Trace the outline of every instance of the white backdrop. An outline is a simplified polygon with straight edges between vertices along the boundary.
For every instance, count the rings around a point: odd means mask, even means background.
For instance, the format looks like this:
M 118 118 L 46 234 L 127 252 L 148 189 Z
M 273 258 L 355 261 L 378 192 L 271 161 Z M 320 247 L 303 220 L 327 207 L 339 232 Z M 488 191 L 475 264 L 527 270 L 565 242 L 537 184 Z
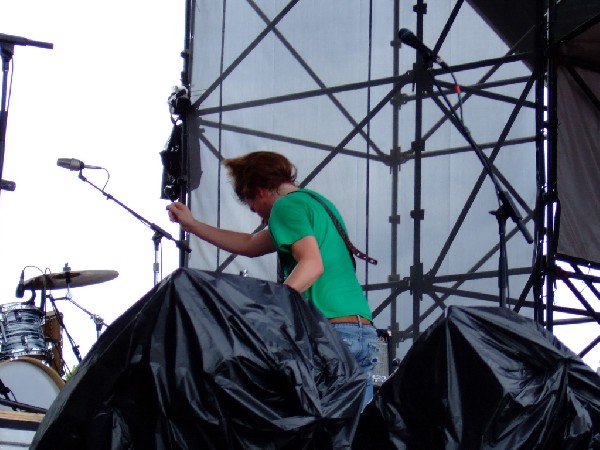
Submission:
M 393 50 L 390 44 L 398 31 L 394 23 L 393 2 L 345 1 L 313 2 L 305 1 L 291 2 L 238 0 L 225 2 L 195 1 L 191 97 L 198 111 L 190 120 L 193 149 L 199 146 L 201 173 L 199 186 L 192 192 L 190 202 L 194 212 L 208 222 L 230 229 L 254 230 L 260 220 L 237 202 L 224 172 L 219 165 L 220 159 L 260 149 L 271 149 L 285 154 L 298 165 L 300 182 L 309 175 L 391 89 L 391 85 L 335 93 L 334 99 L 324 95 L 284 102 L 267 101 L 256 107 L 235 108 L 234 104 L 393 76 Z M 395 188 L 387 160 L 394 144 L 393 135 L 397 129 L 399 150 L 407 153 L 415 136 L 415 102 L 402 105 L 397 123 L 393 122 L 392 107 L 388 104 L 369 122 L 370 146 L 364 136 L 356 136 L 307 185 L 334 200 L 345 218 L 352 241 L 380 261 L 377 267 L 358 266 L 361 282 L 386 283 L 396 263 L 400 278 L 409 276 L 413 260 L 413 244 L 418 241 L 425 273 L 434 265 L 483 168 L 472 150 L 423 160 L 422 207 L 425 211 L 420 240 L 414 236 L 411 212 L 415 206 L 414 163 L 409 157 L 400 167 L 397 198 L 400 218 L 397 261 L 390 261 L 392 237 L 390 223 Z M 498 270 L 498 224 L 489 211 L 499 208 L 490 181 L 485 179 L 446 257 L 442 261 L 437 275 Z M 468 5 L 464 5 L 439 55 L 452 66 L 504 55 L 508 49 Z M 531 209 L 535 196 L 535 147 L 533 143 L 504 147 L 494 164 Z M 482 98 L 473 98 L 464 104 L 464 119 L 477 143 L 497 142 L 514 105 Z M 424 101 L 423 133 L 429 133 L 424 153 L 467 145 L 462 136 L 448 123 L 433 131 L 433 127 L 442 115 L 432 101 Z M 455 2 L 445 1 L 430 5 L 425 21 L 424 42 L 432 48 Z M 258 259 L 237 258 L 223 270 L 236 273 L 245 268 L 254 277 L 275 279 L 275 256 Z M 192 238 L 191 267 L 219 269 L 228 256 Z M 531 266 L 533 249 L 518 233 L 508 243 L 509 268 Z M 536 131 L 532 108 L 522 112 L 509 132 L 508 139 L 532 137 Z M 402 330 L 412 323 L 412 297 L 407 291 L 398 297 L 398 320 Z M 530 74 L 523 64 L 516 63 L 501 67 L 490 79 L 494 81 Z M 498 295 L 497 278 L 466 282 L 460 288 Z M 400 2 L 399 28 L 416 29 L 412 2 Z M 415 59 L 415 51 L 405 45 L 400 51 L 399 75 L 411 69 Z M 478 82 L 489 68 L 457 73 L 458 83 L 466 85 Z M 520 95 L 523 85 L 496 88 L 491 91 L 514 98 Z M 527 277 L 511 277 L 511 294 L 518 297 Z M 369 292 L 370 305 L 374 310 L 390 291 Z M 391 320 L 387 309 L 374 321 L 377 326 L 385 329 Z M 453 297 L 447 303 L 478 304 L 475 300 Z M 423 322 L 423 329 L 442 313 L 438 309 Z M 401 89 L 404 97 L 413 95 L 410 83 Z M 434 303 L 426 295 L 422 303 L 422 312 Z M 266 28 L 281 15 L 273 31 Z

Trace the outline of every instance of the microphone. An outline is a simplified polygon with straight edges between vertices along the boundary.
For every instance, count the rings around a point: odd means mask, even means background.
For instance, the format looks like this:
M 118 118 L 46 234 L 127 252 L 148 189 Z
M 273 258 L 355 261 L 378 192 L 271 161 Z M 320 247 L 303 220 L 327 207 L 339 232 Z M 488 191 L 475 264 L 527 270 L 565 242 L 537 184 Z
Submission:
M 433 61 L 437 63 L 442 67 L 448 69 L 447 64 L 436 54 L 430 49 L 421 42 L 411 31 L 405 28 L 401 28 L 398 33 L 398 37 L 401 42 L 413 48 L 418 52 L 427 60 Z
M 24 268 L 21 273 L 17 287 L 15 292 L 15 296 L 18 298 L 23 298 L 24 294 Z
M 83 170 L 84 168 L 91 169 L 103 169 L 102 167 L 89 165 L 84 164 L 83 162 L 77 159 L 69 158 L 59 158 L 57 161 L 57 166 L 68 169 L 72 171 Z

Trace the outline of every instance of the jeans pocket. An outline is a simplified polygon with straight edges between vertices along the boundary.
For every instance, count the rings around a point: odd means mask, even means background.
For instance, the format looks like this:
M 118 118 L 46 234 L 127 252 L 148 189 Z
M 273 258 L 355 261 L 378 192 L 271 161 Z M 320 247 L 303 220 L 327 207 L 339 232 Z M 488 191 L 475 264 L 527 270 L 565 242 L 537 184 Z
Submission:
M 368 342 L 367 347 L 368 352 L 367 350 L 368 355 L 365 359 L 369 361 L 370 363 L 370 370 L 371 370 L 376 366 L 379 361 L 379 347 L 376 342 Z

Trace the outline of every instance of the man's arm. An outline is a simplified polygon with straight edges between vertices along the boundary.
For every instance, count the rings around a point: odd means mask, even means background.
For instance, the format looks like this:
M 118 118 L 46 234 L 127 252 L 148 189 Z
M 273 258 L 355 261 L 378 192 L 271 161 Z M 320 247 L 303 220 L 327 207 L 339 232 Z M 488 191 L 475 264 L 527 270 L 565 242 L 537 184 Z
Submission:
M 318 244 L 314 236 L 306 236 L 292 244 L 291 249 L 292 255 L 297 262 L 297 264 L 284 283 L 286 285 L 301 293 L 305 292 L 324 272 L 322 259 Z
M 179 202 L 175 202 L 166 207 L 171 221 L 179 223 L 184 231 L 189 232 L 225 251 L 232 253 L 250 257 L 254 257 L 274 252 L 276 249 L 269 232 L 266 228 L 254 234 L 217 228 L 195 219 L 187 206 Z

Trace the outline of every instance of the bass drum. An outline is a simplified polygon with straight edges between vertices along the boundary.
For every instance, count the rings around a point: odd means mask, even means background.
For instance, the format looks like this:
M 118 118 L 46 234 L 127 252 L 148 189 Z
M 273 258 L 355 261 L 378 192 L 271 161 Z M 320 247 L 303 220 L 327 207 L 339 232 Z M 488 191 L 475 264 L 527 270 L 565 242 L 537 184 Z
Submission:
M 65 383 L 55 371 L 48 367 L 38 360 L 30 357 L 21 357 L 19 358 L 0 362 L 0 379 L 6 388 L 10 390 L 8 397 L 9 400 L 41 408 L 48 409 L 55 399 Z M 0 404 L 0 410 L 12 410 L 12 407 L 5 406 Z

